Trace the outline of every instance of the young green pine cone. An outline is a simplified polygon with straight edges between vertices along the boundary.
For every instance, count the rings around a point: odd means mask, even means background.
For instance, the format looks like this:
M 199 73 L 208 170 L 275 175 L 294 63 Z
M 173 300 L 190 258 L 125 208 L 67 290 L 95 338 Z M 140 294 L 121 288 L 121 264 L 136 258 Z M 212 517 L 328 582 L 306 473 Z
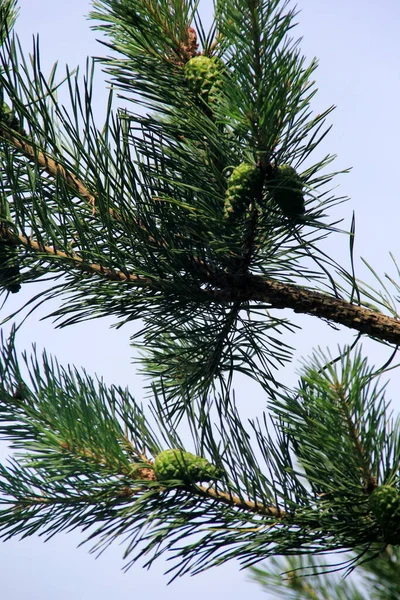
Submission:
M 398 491 L 394 486 L 388 485 L 382 485 L 374 490 L 369 497 L 369 507 L 376 520 L 382 528 L 384 534 L 385 542 L 393 544 L 400 544 L 400 495 Z
M 13 244 L 9 234 L 9 225 L 12 221 L 10 209 L 10 206 L 5 195 L 0 195 L 0 292 L 2 287 L 12 293 L 17 293 L 21 287 L 21 278 L 20 274 L 18 250 L 17 246 Z
M 191 453 L 183 451 L 179 449 L 172 449 L 163 451 L 156 456 L 154 464 L 154 472 L 158 481 L 164 481 L 178 479 L 186 483 L 215 480 L 220 478 L 221 474 L 218 468 L 208 462 L 205 458 L 197 456 Z
M 7 105 L 4 101 L 0 109 L 0 120 L 4 122 L 11 128 L 17 131 L 21 130 L 20 129 L 20 122 L 15 116 L 14 111 Z
M 224 64 L 222 60 L 217 57 L 211 57 L 201 55 L 191 58 L 185 65 L 184 73 L 191 90 L 196 93 L 208 104 L 215 102 L 218 98 L 223 86 L 223 80 Z
M 303 183 L 296 170 L 288 165 L 282 165 L 277 168 L 274 175 L 268 184 L 268 188 L 273 198 L 281 209 L 285 216 L 292 218 L 298 217 L 304 214 L 305 210 L 303 191 Z
M 12 293 L 16 293 L 21 289 L 20 280 L 21 282 L 18 260 L 18 252 L 16 247 L 11 245 L 0 238 L 0 288 L 4 288 Z
M 242 216 L 244 212 L 249 205 L 251 201 L 255 199 L 260 192 L 263 180 L 262 172 L 256 165 L 243 162 L 234 169 L 229 179 L 224 202 L 224 218 L 231 219 Z

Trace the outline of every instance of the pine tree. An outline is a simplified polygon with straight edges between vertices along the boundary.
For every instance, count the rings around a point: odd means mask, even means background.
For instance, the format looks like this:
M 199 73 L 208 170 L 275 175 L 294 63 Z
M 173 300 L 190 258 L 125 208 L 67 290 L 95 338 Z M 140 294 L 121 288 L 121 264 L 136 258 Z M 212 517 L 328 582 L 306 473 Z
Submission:
M 380 377 L 392 367 L 400 337 L 396 277 L 390 278 L 391 292 L 376 274 L 377 289 L 370 288 L 323 251 L 323 240 L 333 235 L 346 239 L 354 265 L 354 221 L 347 232 L 328 213 L 344 200 L 331 192 L 337 172 L 328 172 L 333 156 L 317 157 L 332 107 L 314 117 L 312 110 L 314 62 L 307 64 L 290 32 L 295 24 L 295 11 L 283 0 L 216 0 L 214 25 L 205 32 L 194 0 L 94 0 L 91 18 L 106 39 L 107 57 L 89 62 L 84 77 L 70 71 L 58 82 L 55 69 L 47 80 L 41 70 L 38 43 L 29 62 L 12 31 L 18 10 L 16 0 L 0 2 L 1 35 L 0 106 L 0 283 L 6 302 L 30 282 L 42 282 L 44 291 L 28 300 L 27 309 L 58 299 L 58 307 L 48 314 L 62 328 L 104 316 L 114 316 L 119 326 L 138 320 L 143 324 L 134 341 L 142 356 L 142 370 L 150 378 L 149 406 L 144 408 L 126 391 L 34 351 L 20 357 L 15 347 L 16 329 L 2 341 L 0 368 L 0 435 L 17 451 L 14 458 L 0 467 L 0 533 L 3 538 L 81 528 L 98 552 L 120 538 L 126 540 L 126 568 L 145 556 L 146 566 L 165 553 L 172 558 L 171 576 L 195 574 L 234 558 L 246 568 L 267 557 L 288 556 L 288 569 L 279 560 L 274 563 L 281 571 L 330 569 L 313 561 L 315 555 L 337 552 L 342 568 L 375 568 L 374 576 L 389 580 L 400 539 L 400 510 L 398 420 L 392 416 Z M 281 375 L 294 358 L 289 336 L 298 329 L 297 312 L 347 327 L 357 333 L 354 343 L 334 353 L 319 350 L 304 364 L 297 386 L 291 390 Z M 237 373 L 250 377 L 264 392 L 267 410 L 249 423 L 239 411 L 233 390 Z M 112 82 L 105 124 L 98 128 L 93 115 L 93 74 L 99 61 Z M 359 340 L 364 336 L 393 349 L 391 359 L 380 366 L 370 365 Z M 301 594 L 307 579 L 289 578 L 289 587 Z M 56 98 L 62 84 L 69 91 L 69 106 L 65 107 Z M 191 443 L 183 442 L 182 430 L 191 432 Z M 122 98 L 132 110 L 117 108 Z M 351 559 L 343 559 L 343 551 L 352 551 Z M 283 319 L 281 309 L 294 311 Z M 20 315 L 7 313 L 4 322 Z

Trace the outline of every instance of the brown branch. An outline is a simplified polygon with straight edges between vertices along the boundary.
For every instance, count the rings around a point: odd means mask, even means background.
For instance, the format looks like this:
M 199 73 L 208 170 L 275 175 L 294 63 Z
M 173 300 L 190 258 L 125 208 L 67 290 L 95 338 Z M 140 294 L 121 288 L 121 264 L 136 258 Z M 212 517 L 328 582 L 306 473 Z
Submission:
M 360 461 L 360 466 L 359 466 L 364 483 L 365 489 L 370 494 L 377 486 L 375 477 L 372 473 L 370 467 L 371 467 L 369 457 L 361 441 L 359 432 L 356 425 L 353 421 L 353 416 L 349 408 L 349 403 L 347 395 L 347 389 L 344 388 L 342 383 L 338 381 L 331 385 L 335 395 L 335 400 L 342 414 L 347 426 L 349 435 L 352 441 Z
M 137 286 L 144 287 L 155 287 L 155 281 L 150 278 L 131 274 L 126 274 L 121 271 L 117 271 L 103 266 L 99 264 L 87 262 L 75 253 L 69 254 L 39 243 L 26 236 L 21 235 L 17 236 L 13 236 L 14 241 L 16 239 L 25 246 L 39 252 L 44 253 L 50 257 L 54 257 L 69 261 L 75 267 L 85 272 L 93 274 L 101 275 L 108 279 L 115 281 L 121 281 L 133 283 Z
M 268 303 L 272 309 L 278 309 L 291 308 L 295 312 L 323 318 L 387 342 L 400 345 L 400 320 L 378 313 L 366 308 L 350 303 L 345 300 L 290 284 L 280 282 L 258 276 L 247 275 L 237 278 L 233 281 L 227 281 L 230 277 L 225 277 L 224 286 L 214 290 L 197 288 L 196 292 L 204 297 L 204 301 L 221 302 L 259 302 Z M 37 251 L 46 253 L 51 256 L 69 260 L 77 268 L 89 273 L 100 275 L 114 281 L 122 281 L 142 287 L 160 288 L 160 283 L 156 284 L 154 279 L 116 271 L 98 264 L 87 262 L 76 254 L 70 255 L 48 246 L 42 245 L 28 237 L 20 235 L 17 239 L 24 245 Z M 215 279 L 210 268 L 204 269 L 204 265 L 198 265 L 202 270 L 202 275 Z
M 239 497 L 220 491 L 215 488 L 200 486 L 196 486 L 196 490 L 199 495 L 216 500 L 225 504 L 266 516 L 272 516 L 278 519 L 282 519 L 288 515 L 275 506 L 268 506 L 239 498 Z
M 96 198 L 88 190 L 81 180 L 74 174 L 67 170 L 55 160 L 45 154 L 45 153 L 26 141 L 22 136 L 0 123 L 0 136 L 8 141 L 17 149 L 28 158 L 37 164 L 41 168 L 47 172 L 50 176 L 55 177 L 59 176 L 63 178 L 67 185 L 80 197 L 88 201 L 94 207 L 96 203 Z
M 207 488 L 203 486 L 196 486 L 197 494 L 203 497 L 208 498 L 248 511 L 259 514 L 263 516 L 274 517 L 278 522 L 285 518 L 288 514 L 273 506 L 267 506 L 259 505 L 251 501 L 242 500 L 238 497 L 227 493 L 218 491 L 213 488 Z M 43 496 L 28 497 L 24 499 L 19 498 L 13 510 L 18 510 L 19 507 L 23 508 L 27 506 L 32 506 L 40 504 L 47 505 L 67 504 L 76 503 L 97 501 L 95 495 L 84 495 L 74 498 L 69 497 L 57 498 L 41 495 Z M 122 486 L 117 496 L 123 498 L 129 498 L 146 490 L 146 486 L 142 485 L 135 487 L 126 486 Z M 161 486 L 159 491 L 164 491 L 165 487 Z M 154 486 L 150 489 L 155 490 Z
M 224 301 L 259 302 L 268 303 L 271 308 L 280 309 L 289 308 L 298 313 L 306 314 L 329 320 L 333 322 L 353 329 L 381 340 L 400 345 L 400 320 L 390 317 L 339 298 L 291 284 L 284 283 L 254 275 L 249 275 L 229 281 L 227 276 L 222 287 L 221 282 L 218 290 L 206 292 L 217 301 Z
M 89 192 L 86 186 L 75 174 L 71 172 L 45 153 L 26 141 L 20 132 L 11 129 L 0 122 L 0 137 L 7 140 L 12 146 L 18 150 L 25 156 L 52 177 L 61 177 L 65 183 L 76 195 L 85 200 L 91 205 L 93 216 L 96 212 L 97 198 Z M 136 226 L 142 230 L 146 235 L 149 243 L 156 244 L 161 247 L 163 243 L 154 239 L 148 232 L 145 226 L 136 219 L 133 220 Z M 115 221 L 121 222 L 121 219 L 114 208 L 110 208 L 108 212 Z M 25 131 L 24 136 L 26 137 Z
M 280 521 L 289 515 L 273 505 L 267 506 L 262 504 L 258 504 L 252 501 L 242 499 L 238 497 L 228 493 L 220 491 L 214 488 L 197 485 L 191 487 L 190 491 L 204 498 L 208 498 L 230 506 L 265 516 L 272 517 Z M 144 487 L 131 487 L 124 485 L 119 495 L 126 497 L 133 496 L 143 491 Z M 154 476 L 150 476 L 151 469 L 147 469 L 149 474 L 145 473 L 143 468 L 140 474 L 142 480 L 154 481 Z M 162 485 L 160 485 L 159 491 L 165 491 L 166 488 Z

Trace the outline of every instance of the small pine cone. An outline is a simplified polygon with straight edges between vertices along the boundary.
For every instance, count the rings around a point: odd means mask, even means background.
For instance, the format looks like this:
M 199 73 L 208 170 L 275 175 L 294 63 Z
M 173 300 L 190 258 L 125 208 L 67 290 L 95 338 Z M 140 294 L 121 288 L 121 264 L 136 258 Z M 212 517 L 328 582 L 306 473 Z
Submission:
M 220 478 L 221 474 L 218 468 L 208 462 L 205 458 L 197 456 L 191 453 L 183 451 L 179 449 L 170 449 L 160 453 L 155 457 L 154 468 L 155 476 L 158 481 L 165 481 L 178 479 L 186 483 L 215 480 Z
M 17 131 L 21 130 L 20 126 L 20 122 L 15 116 L 14 112 L 4 101 L 0 109 L 0 120 L 4 122 L 7 126 Z
M 185 76 L 191 90 L 200 96 L 207 104 L 216 102 L 223 86 L 223 82 L 224 64 L 222 60 L 217 57 L 209 57 L 202 55 L 191 58 L 185 65 Z
M 23 382 L 19 382 L 16 387 L 12 395 L 15 400 L 22 401 L 28 399 L 29 395 L 29 391 L 25 383 Z
M 3 103 L 0 110 L 1 121 L 2 120 L 7 123 L 11 122 L 10 121 L 14 116 L 13 110 L 8 106 L 6 102 L 3 102 Z
M 289 218 L 295 218 L 304 214 L 305 210 L 303 191 L 303 183 L 296 170 L 288 165 L 283 165 L 278 167 L 268 184 L 268 188 L 273 198 L 281 209 L 285 216 Z
M 229 179 L 225 196 L 224 209 L 224 218 L 231 219 L 242 216 L 244 212 L 252 201 L 257 198 L 257 196 L 261 190 L 263 180 L 263 176 L 261 170 L 256 165 L 244 162 L 237 166 L 232 172 Z
M 18 251 L 16 247 L 1 239 L 0 240 L 0 288 L 4 288 L 12 293 L 18 293 L 21 287 L 20 282 L 21 281 L 20 272 L 18 261 Z
M 369 507 L 376 520 L 383 530 L 385 542 L 392 544 L 400 544 L 400 495 L 398 491 L 394 486 L 388 485 L 382 485 L 374 490 L 369 497 Z

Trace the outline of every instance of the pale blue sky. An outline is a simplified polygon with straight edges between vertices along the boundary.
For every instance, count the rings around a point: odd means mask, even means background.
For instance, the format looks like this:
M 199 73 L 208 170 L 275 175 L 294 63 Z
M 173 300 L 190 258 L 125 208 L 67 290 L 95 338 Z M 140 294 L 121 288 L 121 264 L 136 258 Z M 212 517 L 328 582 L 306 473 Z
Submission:
M 381 273 L 390 266 L 389 250 L 400 258 L 398 228 L 399 213 L 398 164 L 400 73 L 399 69 L 400 43 L 398 32 L 400 5 L 397 0 L 385 0 L 379 4 L 362 0 L 299 0 L 299 27 L 292 33 L 304 37 L 301 48 L 308 57 L 318 56 L 321 65 L 314 75 L 319 91 L 314 104 L 317 113 L 333 103 L 338 106 L 330 119 L 334 126 L 321 151 L 339 154 L 334 168 L 354 167 L 350 174 L 338 178 L 339 195 L 349 195 L 352 201 L 336 210 L 336 215 L 342 214 L 349 226 L 352 211 L 356 210 L 357 224 L 356 252 L 366 258 Z M 38 538 L 8 541 L 1 546 L 1 597 L 7 600 L 108 600 L 114 596 L 120 599 L 140 597 L 181 600 L 225 597 L 238 600 L 250 595 L 255 600 L 267 597 L 256 585 L 248 582 L 235 562 L 193 578 L 185 577 L 167 587 L 167 577 L 162 576 L 168 565 L 160 560 L 149 572 L 137 565 L 126 574 L 121 572 L 123 548 L 116 545 L 96 560 L 88 552 L 88 547 L 75 548 L 82 538 L 75 532 L 68 535 L 60 535 L 45 544 Z M 55 330 L 49 322 L 38 323 L 39 313 L 29 320 L 20 333 L 18 340 L 20 349 L 28 348 L 33 341 L 58 357 L 62 364 L 71 363 L 103 376 L 106 382 L 129 385 L 134 395 L 141 397 L 141 381 L 135 376 L 129 339 L 132 330 L 126 327 L 117 331 L 108 329 L 112 321 L 100 320 L 63 330 Z M 29 52 L 33 33 L 40 33 L 42 63 L 45 71 L 57 59 L 60 65 L 84 65 L 87 54 L 101 55 L 102 49 L 84 16 L 91 4 L 86 0 L 20 0 L 21 14 L 16 28 L 24 48 Z M 297 317 L 293 320 L 304 325 L 304 330 L 296 338 L 299 358 L 309 353 L 313 346 L 330 344 L 333 351 L 338 344 L 353 339 L 348 331 L 338 332 L 310 317 Z M 247 384 L 240 382 L 237 393 L 246 417 L 260 414 L 265 401 L 261 394 L 250 404 Z M 347 261 L 347 242 L 344 236 L 331 239 L 325 248 L 336 258 Z M 386 353 L 380 345 L 365 342 L 364 347 L 369 352 L 372 362 L 380 362 Z M 102 114 L 105 96 L 101 84 L 98 93 L 98 115 Z M 396 374 L 388 390 L 395 394 L 400 381 Z M 14 306 L 28 296 L 25 291 L 12 299 Z M 212 0 L 203 0 L 204 11 L 211 12 Z M 295 381 L 295 367 L 288 370 L 288 380 Z

